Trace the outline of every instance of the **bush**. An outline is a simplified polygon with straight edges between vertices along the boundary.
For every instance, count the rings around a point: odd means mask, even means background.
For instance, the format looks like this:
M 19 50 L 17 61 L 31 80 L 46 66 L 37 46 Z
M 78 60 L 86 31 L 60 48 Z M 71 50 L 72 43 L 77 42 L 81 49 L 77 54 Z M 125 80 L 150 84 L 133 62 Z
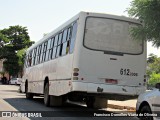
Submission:
M 148 83 L 150 86 L 155 86 L 156 83 L 160 83 L 160 74 L 152 73 L 150 76 Z

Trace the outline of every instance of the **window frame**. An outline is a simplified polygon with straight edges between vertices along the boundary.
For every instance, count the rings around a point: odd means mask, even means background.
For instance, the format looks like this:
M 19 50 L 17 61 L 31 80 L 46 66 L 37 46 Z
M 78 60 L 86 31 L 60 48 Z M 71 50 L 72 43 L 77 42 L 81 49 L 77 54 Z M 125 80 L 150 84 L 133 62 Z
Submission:
M 144 53 L 144 42 L 142 39 L 142 48 L 141 52 L 136 54 L 124 52 L 113 51 L 105 50 L 107 51 L 103 50 L 95 49 L 87 47 L 85 44 L 85 33 L 86 35 L 85 31 L 87 23 L 87 19 L 90 18 L 100 18 L 104 19 L 119 20 L 120 21 L 133 23 L 138 25 L 142 25 L 141 24 L 135 23 L 131 21 L 127 21 L 119 19 L 110 18 L 100 17 L 91 16 L 87 16 L 85 20 L 84 32 L 83 35 L 84 33 L 83 38 L 83 47 L 85 47 L 87 49 L 95 51 L 100 51 L 105 53 L 103 54 L 108 54 L 122 56 L 125 54 L 130 55 L 140 55 Z

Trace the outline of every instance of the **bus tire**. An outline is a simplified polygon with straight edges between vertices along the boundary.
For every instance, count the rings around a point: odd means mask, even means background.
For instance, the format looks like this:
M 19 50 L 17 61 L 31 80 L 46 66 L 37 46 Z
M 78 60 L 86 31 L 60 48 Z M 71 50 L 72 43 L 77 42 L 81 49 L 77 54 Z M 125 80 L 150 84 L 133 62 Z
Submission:
M 29 93 L 28 90 L 28 83 L 27 81 L 25 86 L 26 98 L 29 99 L 33 99 L 33 93 Z
M 63 97 L 61 96 L 52 96 L 54 95 L 50 96 L 50 105 L 53 106 L 57 106 L 55 107 L 59 106 L 62 106 L 63 104 Z
M 86 101 L 86 104 L 88 108 L 94 108 L 95 98 L 93 97 L 88 97 Z
M 95 98 L 94 108 L 100 109 L 103 108 L 107 108 L 108 102 L 108 100 L 106 98 L 96 97 Z
M 108 102 L 105 98 L 95 97 L 88 97 L 87 101 L 86 102 L 87 107 L 90 108 L 94 108 L 98 109 L 103 108 L 107 108 L 107 104 Z
M 45 106 L 49 107 L 50 105 L 50 101 L 49 88 L 49 83 L 47 83 L 45 84 L 44 93 L 44 102 Z

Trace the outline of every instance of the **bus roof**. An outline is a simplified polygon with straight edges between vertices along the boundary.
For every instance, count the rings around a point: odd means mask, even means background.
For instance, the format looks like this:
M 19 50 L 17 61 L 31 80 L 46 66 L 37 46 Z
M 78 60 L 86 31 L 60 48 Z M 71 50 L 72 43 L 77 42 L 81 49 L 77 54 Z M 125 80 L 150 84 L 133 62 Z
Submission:
M 82 15 L 86 15 L 87 14 L 89 16 L 103 17 L 106 18 L 115 19 L 125 21 L 134 22 L 132 23 L 142 24 L 141 22 L 135 19 L 130 18 L 123 16 L 114 15 L 103 13 L 88 12 L 83 12 L 83 11 L 81 12 L 76 15 L 60 26 L 51 32 L 49 33 L 37 42 L 30 47 L 27 51 L 28 52 L 35 47 L 40 44 L 44 41 L 50 38 L 55 34 L 70 24 L 76 20 Z
M 40 44 L 44 41 L 48 39 L 58 32 L 64 28 L 68 25 L 72 23 L 74 21 L 78 19 L 80 14 L 78 14 L 76 15 L 66 22 L 51 32 L 49 33 L 41 39 L 31 46 L 27 51 L 29 51 L 33 48 Z

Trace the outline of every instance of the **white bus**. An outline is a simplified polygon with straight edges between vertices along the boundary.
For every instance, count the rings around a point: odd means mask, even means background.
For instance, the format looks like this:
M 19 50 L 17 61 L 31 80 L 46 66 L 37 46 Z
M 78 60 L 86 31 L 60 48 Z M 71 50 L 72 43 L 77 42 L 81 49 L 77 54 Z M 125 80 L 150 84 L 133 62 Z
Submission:
M 33 45 L 27 50 L 25 63 L 24 74 L 23 78 L 25 86 L 26 98 L 30 99 L 37 95 L 44 95 L 44 103 L 46 106 L 53 105 L 55 106 L 60 105 L 67 99 L 71 101 L 85 101 L 88 107 L 102 107 L 106 106 L 108 99 L 115 100 L 124 100 L 131 99 L 137 96 L 145 91 L 145 84 L 146 53 L 146 43 L 139 40 L 133 40 L 129 32 L 132 27 L 136 27 L 142 25 L 139 21 L 125 17 L 105 14 L 84 12 L 80 12 L 79 14 L 75 16 L 65 23 L 47 35 L 38 42 Z

